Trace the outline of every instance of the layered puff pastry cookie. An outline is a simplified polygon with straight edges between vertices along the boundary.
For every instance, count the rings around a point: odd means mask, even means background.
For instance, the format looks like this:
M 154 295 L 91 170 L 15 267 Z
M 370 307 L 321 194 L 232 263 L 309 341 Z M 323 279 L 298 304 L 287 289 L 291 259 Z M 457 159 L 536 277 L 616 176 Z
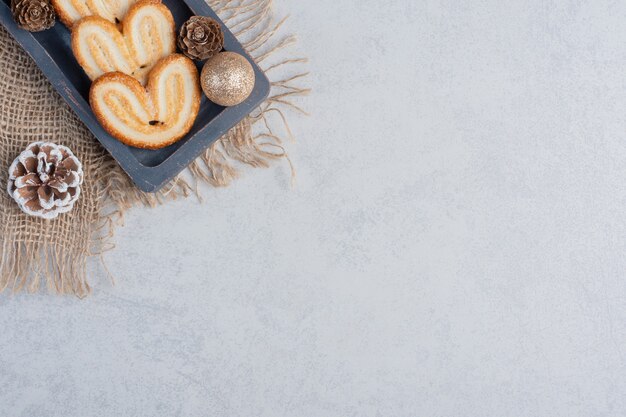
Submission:
M 89 100 L 93 111 L 97 119 L 107 132 L 122 142 L 130 146 L 149 149 L 158 149 L 170 145 L 183 137 L 191 128 L 199 111 L 201 96 L 197 68 L 190 59 L 180 54 L 173 54 L 159 61 L 150 72 L 145 88 L 137 79 L 121 72 L 113 72 L 102 75 L 92 83 Z
M 137 0 L 52 0 L 53 7 L 62 22 L 70 29 L 78 20 L 84 17 L 91 16 L 98 16 L 112 23 L 118 23 L 122 21 L 128 10 Z
M 73 25 L 71 37 L 71 44 L 74 55 L 91 80 L 95 79 L 108 72 L 119 72 L 132 76 L 145 85 L 147 81 L 147 76 L 157 61 L 174 53 L 176 48 L 175 24 L 171 13 L 168 8 L 157 0 L 142 0 L 130 7 L 120 26 L 120 30 L 117 25 L 106 19 L 98 16 L 90 16 L 83 18 Z

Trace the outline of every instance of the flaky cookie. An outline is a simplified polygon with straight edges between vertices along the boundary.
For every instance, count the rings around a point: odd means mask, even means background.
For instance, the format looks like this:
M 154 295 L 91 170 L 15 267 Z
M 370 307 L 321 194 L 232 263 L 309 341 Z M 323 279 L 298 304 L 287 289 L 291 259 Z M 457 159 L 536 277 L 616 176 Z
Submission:
M 179 54 L 173 54 L 159 61 L 151 71 L 145 89 L 135 78 L 120 72 L 107 73 L 96 79 L 91 85 L 89 101 L 96 118 L 108 133 L 127 145 L 140 148 L 157 149 L 167 146 L 181 139 L 191 128 L 199 111 L 201 96 L 196 65 L 188 58 Z
M 147 80 L 147 75 L 157 61 L 175 52 L 176 47 L 175 24 L 171 13 L 166 6 L 155 0 L 142 0 L 131 6 L 121 24 L 121 32 L 114 23 L 96 15 L 83 18 L 76 23 L 72 29 L 71 44 L 74 55 L 91 80 L 95 79 L 108 72 L 118 71 L 136 78 L 144 85 Z
M 74 23 L 84 17 L 91 16 L 98 16 L 112 23 L 116 23 L 121 22 L 128 10 L 137 0 L 52 0 L 53 7 L 60 19 L 68 28 L 72 27 Z

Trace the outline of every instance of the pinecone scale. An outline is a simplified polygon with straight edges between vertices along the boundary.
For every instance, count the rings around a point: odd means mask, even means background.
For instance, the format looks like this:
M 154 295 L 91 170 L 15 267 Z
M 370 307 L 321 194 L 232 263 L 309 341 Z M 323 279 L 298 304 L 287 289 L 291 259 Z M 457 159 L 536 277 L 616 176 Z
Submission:
M 49 0 L 11 0 L 11 9 L 14 19 L 20 28 L 33 32 L 43 31 L 50 28 L 55 25 L 56 15 L 54 9 Z
M 181 51 L 187 56 L 192 59 L 201 60 L 206 60 L 217 54 L 223 49 L 224 41 L 223 33 L 219 23 L 213 19 L 205 16 L 193 16 L 181 26 L 180 32 L 178 38 L 178 45 Z
M 7 186 L 8 193 L 15 200 L 22 211 L 30 215 L 50 219 L 55 218 L 60 214 L 71 210 L 80 195 L 80 186 L 83 180 L 83 174 L 82 165 L 76 156 L 67 147 L 51 143 L 37 142 L 28 146 L 15 160 L 9 168 L 9 180 Z

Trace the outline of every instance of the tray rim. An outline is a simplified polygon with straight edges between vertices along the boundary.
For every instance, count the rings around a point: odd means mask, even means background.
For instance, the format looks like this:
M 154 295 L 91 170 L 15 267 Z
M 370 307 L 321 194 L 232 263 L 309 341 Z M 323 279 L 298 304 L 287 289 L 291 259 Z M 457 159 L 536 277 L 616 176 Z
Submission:
M 204 0 L 178 0 L 187 5 L 193 14 L 209 16 L 217 20 L 221 24 L 224 34 L 224 50 L 240 53 L 252 64 L 256 77 L 254 90 L 248 99 L 238 106 L 225 108 L 190 137 L 175 151 L 159 164 L 155 166 L 147 166 L 142 164 L 131 154 L 130 147 L 120 142 L 105 131 L 95 117 L 88 103 L 69 80 L 70 74 L 64 73 L 31 32 L 19 28 L 14 21 L 9 7 L 4 1 L 0 1 L 0 22 L 11 35 L 33 60 L 56 90 L 103 147 L 109 152 L 138 188 L 145 192 L 156 192 L 181 172 L 205 150 L 224 134 L 242 120 L 266 100 L 270 93 L 271 85 L 266 75 L 226 25 Z

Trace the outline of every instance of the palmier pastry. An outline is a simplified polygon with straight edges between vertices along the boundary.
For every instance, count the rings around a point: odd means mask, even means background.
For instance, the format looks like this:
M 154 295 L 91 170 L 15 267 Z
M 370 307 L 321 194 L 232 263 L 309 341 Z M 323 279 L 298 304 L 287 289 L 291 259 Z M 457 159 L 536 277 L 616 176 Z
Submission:
M 142 86 L 135 78 L 120 72 L 107 73 L 98 78 L 92 83 L 89 100 L 94 114 L 106 131 L 125 144 L 136 147 L 150 149 L 158 149 L 171 144 L 182 138 L 191 129 L 199 110 L 201 97 L 197 67 L 190 59 L 180 54 L 173 54 L 159 61 L 152 70 L 149 75 L 146 87 Z
M 99 16 L 113 23 L 117 23 L 121 22 L 128 10 L 137 0 L 52 0 L 53 7 L 60 19 L 68 28 L 72 27 L 74 23 L 84 17 L 91 16 Z
M 115 24 L 101 17 L 91 16 L 83 18 L 73 26 L 71 39 L 72 49 L 77 60 L 92 81 L 105 73 L 118 71 L 136 78 L 144 85 L 148 74 L 157 61 L 175 52 L 175 31 L 174 20 L 169 9 L 158 1 L 142 0 L 132 6 L 129 10 L 121 25 L 121 33 Z

